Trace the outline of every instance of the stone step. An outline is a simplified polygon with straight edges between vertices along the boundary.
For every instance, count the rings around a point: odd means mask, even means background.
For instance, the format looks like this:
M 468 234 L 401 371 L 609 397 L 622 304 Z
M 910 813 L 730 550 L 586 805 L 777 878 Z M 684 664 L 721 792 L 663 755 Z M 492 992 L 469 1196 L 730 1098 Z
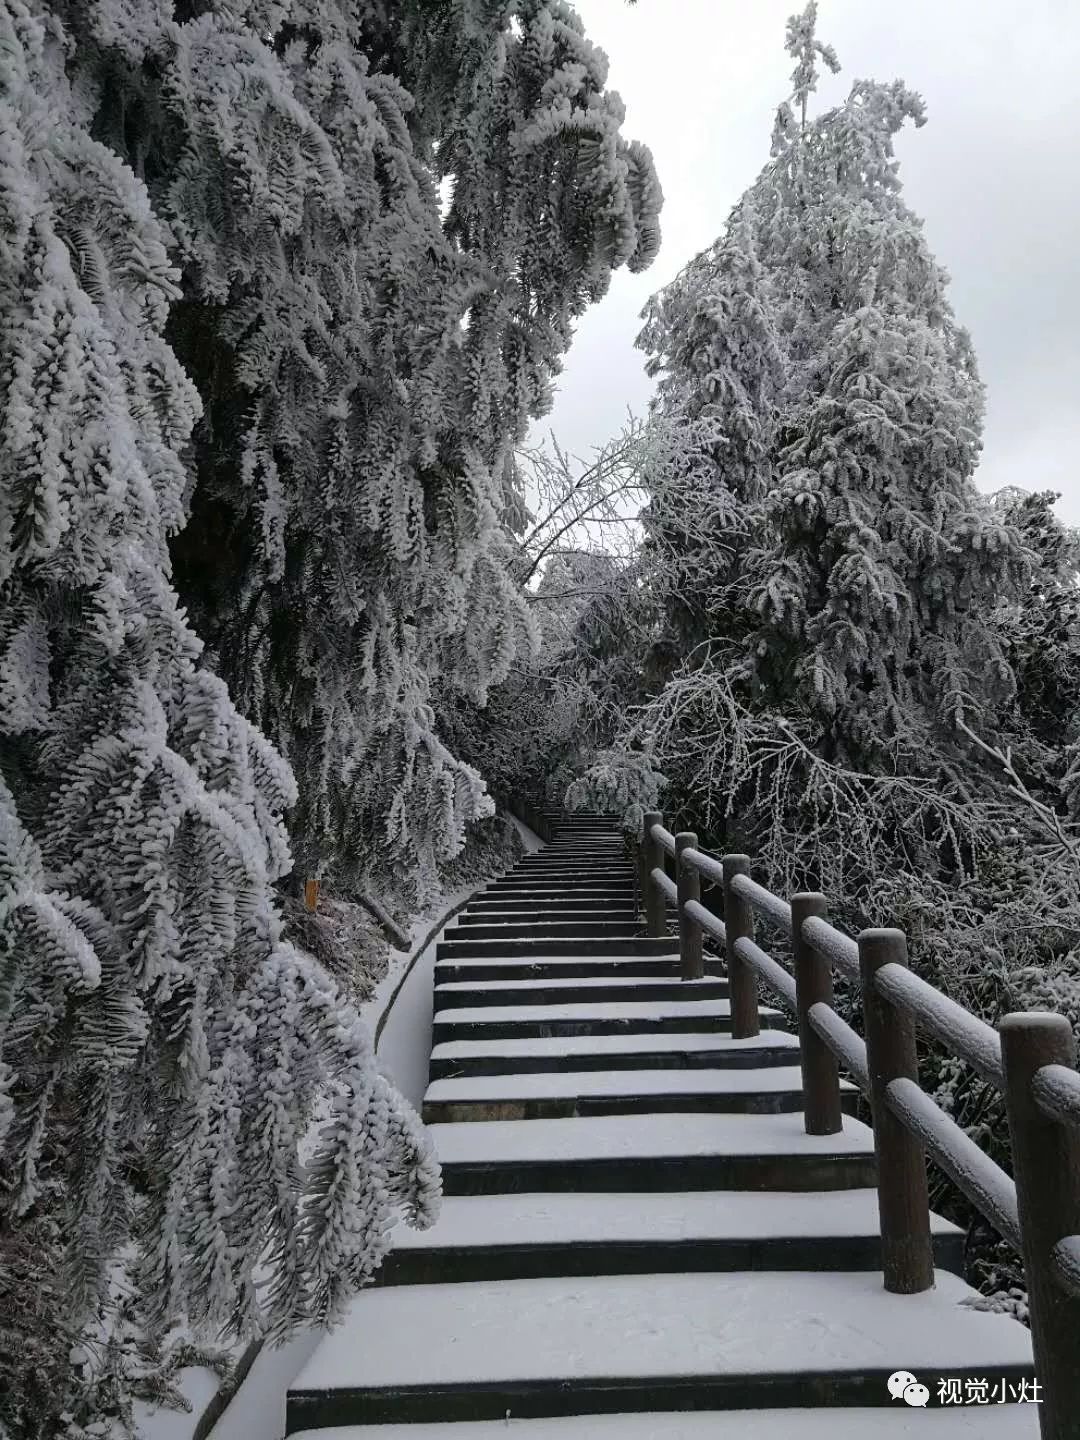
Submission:
M 526 851 L 519 855 L 517 859 L 533 859 L 568 853 L 614 853 L 624 858 L 631 853 L 623 836 L 609 831 L 593 830 L 576 834 L 554 835 L 551 841 L 538 849 Z
M 531 886 L 536 884 L 559 885 L 569 882 L 593 885 L 611 883 L 633 885 L 634 871 L 628 866 L 576 866 L 571 863 L 542 867 L 519 867 L 505 873 L 493 884 L 523 883 Z
M 623 850 L 605 853 L 561 851 L 525 857 L 516 862 L 514 869 L 520 871 L 541 869 L 545 867 L 554 867 L 587 871 L 593 868 L 607 869 L 632 870 L 634 865 Z
M 519 857 L 524 860 L 540 859 L 565 854 L 584 855 L 595 854 L 604 855 L 615 854 L 624 858 L 628 853 L 625 844 L 622 840 L 601 836 L 564 841 L 553 842 L 541 849 Z
M 729 982 L 724 978 L 689 980 L 653 976 L 623 979 L 606 976 L 573 978 L 564 981 L 532 978 L 472 981 L 440 981 L 435 988 L 435 1009 L 439 1011 L 460 1007 L 534 1005 L 569 1005 L 580 1003 L 639 1001 L 657 1002 L 666 1000 L 692 1002 L 698 1000 L 727 998 Z
M 452 1040 L 434 1045 L 429 1070 L 430 1080 L 470 1076 L 530 1074 L 634 1069 L 676 1070 L 706 1068 L 751 1068 L 798 1063 L 798 1041 L 787 1030 L 766 1028 L 757 1038 L 736 1040 L 723 1033 L 619 1034 L 498 1039 L 485 1036 L 475 1040 Z
M 824 1192 L 745 1192 L 529 1194 L 446 1197 L 436 1225 L 422 1232 L 400 1224 L 394 1232 L 394 1248 L 379 1275 L 379 1284 L 447 1283 L 552 1276 L 750 1270 L 863 1270 L 880 1268 L 880 1235 L 876 1189 Z M 964 1232 L 935 1214 L 931 1219 L 937 1266 L 962 1274 Z
M 326 1337 L 288 1391 L 286 1433 L 327 1425 L 453 1422 L 605 1412 L 713 1409 L 742 1412 L 727 1432 L 745 1440 L 742 1411 L 800 1405 L 893 1407 L 887 1378 L 898 1369 L 914 1373 L 936 1401 L 940 1379 L 991 1377 L 1015 1384 L 1033 1378 L 1029 1332 L 1009 1316 L 960 1307 L 975 1294 L 956 1277 L 941 1271 L 934 1289 L 911 1297 L 888 1294 L 877 1272 L 753 1272 L 577 1277 L 378 1287 L 355 1296 L 342 1324 Z
M 599 918 L 629 916 L 637 916 L 632 897 L 617 894 L 609 898 L 566 896 L 509 900 L 504 897 L 480 895 L 470 902 L 459 918 L 484 915 L 531 916 L 583 914 Z
M 992 1404 L 923 1409 L 904 1405 L 887 1411 L 856 1406 L 843 1409 L 813 1410 L 798 1408 L 732 1412 L 712 1410 L 660 1413 L 612 1414 L 408 1425 L 363 1425 L 297 1433 L 292 1440 L 1040 1440 L 1038 1404 Z
M 555 848 L 520 857 L 516 863 L 516 868 L 537 867 L 552 865 L 586 867 L 590 865 L 632 867 L 632 862 L 623 846 L 603 848 L 575 848 L 565 847 Z
M 608 829 L 613 833 L 623 833 L 618 816 L 609 813 L 599 812 L 575 811 L 572 816 L 561 818 L 561 812 L 554 810 L 542 811 L 553 822 L 553 833 L 574 833 L 580 830 L 599 827 Z
M 629 910 L 634 908 L 636 901 L 634 887 L 601 887 L 579 886 L 564 888 L 557 885 L 550 885 L 537 888 L 526 885 L 513 885 L 503 889 L 490 889 L 475 898 L 500 905 L 508 901 L 527 903 L 531 908 L 533 914 L 537 913 L 535 907 L 544 903 L 560 907 L 567 901 L 580 901 L 586 907 L 599 901 L 606 905 L 615 904 Z M 470 909 L 476 902 L 470 901 Z
M 632 874 L 621 871 L 600 872 L 575 870 L 567 873 L 539 873 L 523 874 L 519 872 L 511 872 L 490 883 L 482 893 L 501 895 L 510 890 L 524 889 L 529 896 L 549 891 L 555 892 L 568 891 L 605 892 L 611 894 L 623 894 L 633 891 L 634 883 Z
M 506 959 L 502 957 L 483 957 L 438 961 L 435 967 L 435 983 L 476 981 L 605 978 L 615 979 L 662 976 L 673 979 L 680 977 L 680 961 L 677 955 L 662 956 L 601 956 L 597 957 L 555 956 L 522 960 Z M 719 975 L 719 962 L 707 956 L 707 968 L 711 964 Z
M 561 937 L 530 937 L 481 939 L 472 937 L 439 941 L 436 950 L 436 959 L 470 956 L 521 956 L 566 955 L 583 957 L 628 954 L 633 955 L 669 955 L 678 949 L 677 939 L 666 937 L 631 936 L 627 937 L 593 937 L 583 938 Z
M 529 1038 L 535 1036 L 589 1036 L 717 1031 L 731 1033 L 731 1014 L 728 999 L 693 1002 L 671 1001 L 582 1002 L 573 1005 L 501 1006 L 464 1007 L 438 1011 L 433 1015 L 433 1038 L 435 1042 L 470 1039 Z M 777 1011 L 761 1006 L 760 1021 L 762 1029 L 783 1028 L 786 1019 Z
M 509 901 L 526 903 L 530 908 L 544 904 L 562 906 L 565 902 L 578 901 L 587 906 L 598 902 L 632 908 L 635 902 L 635 893 L 632 887 L 576 887 L 568 890 L 557 886 L 551 886 L 536 890 L 526 886 L 512 886 L 502 890 L 487 889 L 468 903 L 471 909 L 478 901 L 499 905 Z
M 634 867 L 629 857 L 622 851 L 603 854 L 581 854 L 572 852 L 548 851 L 519 858 L 513 869 L 519 871 L 528 869 L 533 870 L 545 867 L 553 867 L 570 870 L 575 868 L 581 870 L 594 868 L 599 870 L 614 869 L 621 871 L 633 871 Z
M 445 1195 L 470 1195 L 523 1192 L 746 1190 L 836 1190 L 873 1185 L 875 1170 L 872 1134 L 868 1127 L 847 1116 L 841 1134 L 824 1137 L 806 1135 L 801 1116 L 679 1113 L 511 1121 L 435 1123 L 428 1128 L 442 1166 Z
M 530 918 L 495 922 L 474 920 L 468 924 L 452 924 L 443 933 L 447 940 L 466 938 L 499 940 L 506 939 L 559 937 L 570 938 L 632 937 L 643 933 L 643 926 L 634 919 L 604 919 L 600 920 L 551 918 L 546 919 Z
M 716 1069 L 541 1073 L 441 1079 L 430 1082 L 423 1102 L 423 1118 L 427 1123 L 545 1119 L 618 1114 L 701 1113 L 801 1113 L 803 1108 L 802 1073 L 798 1065 L 764 1067 L 760 1070 L 723 1068 Z M 842 1082 L 842 1104 L 853 1114 L 858 1093 L 850 1083 Z
M 635 868 L 631 858 L 622 847 L 601 852 L 564 849 L 550 850 L 519 857 L 515 862 L 514 869 L 520 869 L 554 866 L 587 870 L 594 867 L 603 869 L 614 868 L 623 870 Z
M 540 924 L 578 922 L 593 923 L 639 923 L 639 916 L 630 902 L 612 902 L 605 908 L 597 902 L 563 901 L 546 902 L 542 905 L 532 902 L 517 902 L 518 908 L 509 908 L 511 902 L 485 902 L 479 905 L 473 904 L 456 916 L 457 923 L 465 926 L 533 923 Z
M 511 871 L 509 873 L 489 881 L 480 894 L 503 894 L 505 890 L 526 890 L 531 894 L 545 890 L 556 890 L 563 887 L 563 878 L 538 874 L 522 876 Z M 569 890 L 608 891 L 618 894 L 623 894 L 634 887 L 634 877 L 629 874 L 616 874 L 615 878 L 604 876 L 597 878 L 588 870 L 578 870 L 570 879 Z
M 634 869 L 636 860 L 622 845 L 616 846 L 605 846 L 551 847 L 541 851 L 520 855 L 514 861 L 514 868 L 534 867 L 546 865 L 577 866 L 584 869 L 594 866 L 605 868 L 614 867 Z

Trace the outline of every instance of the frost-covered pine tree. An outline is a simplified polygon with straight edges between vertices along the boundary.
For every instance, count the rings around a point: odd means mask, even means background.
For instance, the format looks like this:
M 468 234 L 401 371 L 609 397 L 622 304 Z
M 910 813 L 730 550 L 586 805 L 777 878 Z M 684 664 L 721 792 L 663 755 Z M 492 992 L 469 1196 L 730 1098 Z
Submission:
M 189 524 L 173 545 L 179 593 L 244 715 L 262 727 L 291 762 L 300 792 L 290 823 L 301 873 L 329 870 L 420 889 L 463 843 L 469 823 L 492 808 L 480 775 L 444 744 L 431 700 L 437 677 L 479 705 L 533 640 L 527 612 L 507 570 L 511 556 L 501 519 L 513 454 L 531 417 L 544 408 L 575 318 L 605 290 L 614 267 L 647 265 L 658 245 L 659 192 L 647 151 L 622 138 L 619 97 L 605 90 L 607 65 L 564 0 L 415 0 L 389 7 L 374 0 L 215 0 L 198 4 L 67 6 L 78 88 L 98 134 L 144 177 L 156 210 L 169 224 L 182 277 L 168 335 L 206 405 L 194 438 L 197 475 Z
M 822 757 L 861 768 L 932 768 L 959 719 L 988 724 L 1013 685 L 1011 671 L 988 612 L 995 597 L 1014 592 L 1023 564 L 1019 539 L 976 491 L 972 477 L 979 454 L 983 395 L 969 338 L 954 318 L 946 296 L 947 278 L 929 251 L 920 222 L 902 200 L 892 140 L 905 122 L 924 123 L 923 102 L 901 83 L 855 82 L 845 102 L 811 119 L 807 111 L 821 61 L 836 70 L 836 56 L 816 40 L 814 4 L 788 23 L 788 48 L 796 63 L 793 95 L 778 111 L 771 161 L 737 206 L 723 237 L 654 302 L 642 339 L 662 377 L 657 410 L 669 421 L 708 426 L 715 462 L 715 487 L 730 509 L 739 565 L 719 570 L 708 548 L 692 544 L 681 563 L 704 572 L 706 596 L 692 642 L 710 641 L 727 677 L 754 704 L 806 719 Z M 665 515 L 661 496 L 654 524 L 679 525 Z
M 190 485 L 183 458 L 200 401 L 165 335 L 182 289 L 145 183 L 91 129 L 98 92 L 70 79 L 81 42 L 58 8 L 30 0 L 0 0 L 0 882 L 0 1432 L 43 1437 L 96 1416 L 111 1345 L 129 1320 L 150 1334 L 184 1320 L 213 1332 L 331 1319 L 346 1294 L 378 1265 L 395 1212 L 427 1220 L 438 1197 L 438 1176 L 417 1119 L 376 1073 L 368 1034 L 316 965 L 283 941 L 271 886 L 291 865 L 282 816 L 297 797 L 289 767 L 232 704 L 223 681 L 206 668 L 171 583 L 167 538 L 183 524 Z M 135 45 L 166 21 L 164 7 L 93 6 L 94 23 L 117 45 Z M 305 1162 L 300 1149 L 316 1093 L 329 1112 Z

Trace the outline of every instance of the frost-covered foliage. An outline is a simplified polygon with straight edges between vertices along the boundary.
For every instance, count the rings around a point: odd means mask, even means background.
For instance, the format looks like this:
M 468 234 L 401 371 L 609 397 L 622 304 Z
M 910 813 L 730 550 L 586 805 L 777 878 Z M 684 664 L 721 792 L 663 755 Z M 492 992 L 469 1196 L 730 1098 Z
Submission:
M 622 137 L 619 97 L 605 90 L 607 64 L 563 0 L 409 0 L 392 8 L 371 0 L 217 0 L 130 12 L 120 6 L 69 6 L 78 83 L 97 132 L 145 178 L 155 209 L 169 224 L 183 280 L 168 335 L 203 396 L 191 521 L 174 544 L 178 589 L 239 707 L 289 758 L 300 786 L 291 832 L 303 873 L 361 874 L 424 894 L 491 804 L 481 776 L 443 743 L 431 695 L 436 676 L 480 705 L 533 641 L 527 610 L 507 569 L 513 554 L 502 521 L 513 496 L 512 455 L 531 417 L 544 408 L 575 318 L 604 291 L 616 266 L 644 267 L 657 249 L 660 194 L 647 151 Z M 440 216 L 439 183 L 448 189 L 448 213 Z
M 970 341 L 951 315 L 944 276 L 927 247 L 920 223 L 901 199 L 892 138 L 907 120 L 924 123 L 923 102 L 903 85 L 858 81 L 844 104 L 809 121 L 804 114 L 819 52 L 837 69 L 835 57 L 814 40 L 812 7 L 789 26 L 789 49 L 796 60 L 794 101 L 780 109 L 771 162 L 736 207 L 722 238 L 651 304 L 641 342 L 651 353 L 663 417 L 701 426 L 715 466 L 714 485 L 737 520 L 727 555 L 692 546 L 687 569 L 700 557 L 708 583 L 692 615 L 680 614 L 682 641 L 720 640 L 714 663 L 756 700 L 797 707 L 821 732 L 820 747 L 830 761 L 904 769 L 922 763 L 921 750 L 960 718 L 988 721 L 1012 692 L 1012 673 L 995 628 L 986 622 L 987 603 L 1016 591 L 1023 564 L 1018 536 L 974 490 L 983 402 Z M 661 495 L 648 518 L 661 531 L 680 524 L 679 506 L 670 520 Z
M 493 689 L 482 711 L 465 697 L 441 690 L 437 706 L 451 749 L 480 769 L 497 797 L 528 796 L 539 803 L 562 804 L 565 791 L 639 690 L 640 658 L 653 642 L 653 610 L 635 590 L 635 579 L 642 571 L 636 554 L 642 477 L 659 454 L 660 427 L 630 418 L 620 433 L 585 460 L 565 452 L 556 442 L 520 450 L 517 457 L 522 505 L 509 519 L 516 550 L 512 567 L 540 636 L 537 654 L 517 660 L 505 681 Z
M 337 984 L 345 996 L 356 1004 L 371 998 L 377 983 L 387 972 L 394 938 L 371 911 L 359 902 L 338 897 L 324 887 L 318 898 L 317 909 L 309 911 L 301 894 L 289 894 L 283 898 L 282 909 L 287 933 L 317 960 Z
M 166 340 L 166 323 L 182 289 L 146 185 L 89 127 L 95 93 L 71 62 L 81 47 L 55 10 L 29 0 L 0 0 L 0 863 L 0 1430 L 27 1438 L 94 1417 L 118 1305 L 131 1303 L 150 1335 L 179 1319 L 212 1332 L 326 1320 L 380 1261 L 395 1212 L 428 1222 L 438 1199 L 438 1175 L 417 1119 L 376 1073 L 367 1032 L 316 963 L 283 941 L 271 885 L 291 867 L 282 814 L 297 796 L 291 770 L 232 704 L 223 681 L 205 667 L 170 580 L 167 539 L 183 522 L 189 485 L 181 454 L 199 414 L 199 397 Z M 163 8 L 93 7 L 103 45 L 137 47 L 165 23 Z M 333 1110 L 303 1166 L 298 1154 L 310 1101 L 318 1090 Z
M 546 443 L 521 449 L 517 458 L 523 509 L 514 526 L 518 555 L 513 572 L 521 585 L 533 589 L 534 577 L 539 577 L 536 599 L 547 590 L 552 600 L 575 600 L 595 589 L 603 574 L 616 566 L 618 557 L 632 555 L 637 541 L 635 518 L 645 499 L 641 480 L 650 463 L 658 428 L 630 415 L 620 435 L 595 449 L 587 460 L 568 453 L 552 435 Z M 549 603 L 541 611 L 542 621 L 553 613 Z
M 1016 488 L 996 494 L 994 507 L 1019 531 L 1030 561 L 1029 582 L 1019 596 L 1002 603 L 994 614 L 1016 682 L 1014 702 L 1002 723 L 1027 770 L 1040 783 L 1054 785 L 1062 749 L 1066 749 L 1074 766 L 1080 724 L 1080 535 L 1061 524 L 1053 512 L 1054 492 L 1027 493 Z M 1079 812 L 1076 774 L 1066 781 L 1070 812 L 1075 819 Z
M 447 895 L 511 869 L 524 850 L 520 833 L 507 813 L 501 812 L 493 818 L 473 827 L 465 847 L 445 868 L 442 874 L 443 887 Z
M 992 611 L 1021 593 L 1027 557 L 1018 531 L 974 487 L 983 401 L 972 349 L 947 303 L 946 280 L 901 193 L 892 139 L 905 122 L 924 123 L 923 102 L 901 84 L 857 81 L 844 103 L 811 119 L 806 115 L 820 60 L 837 69 L 836 56 L 815 39 L 813 5 L 788 25 L 794 92 L 778 113 L 772 160 L 736 206 L 723 235 L 650 304 L 640 340 L 658 377 L 657 419 L 687 440 L 655 483 L 644 521 L 657 568 L 676 571 L 659 652 L 672 674 L 635 725 L 635 740 L 655 750 L 657 763 L 686 794 L 706 792 L 722 828 L 731 814 L 778 860 L 791 834 L 817 836 L 817 854 L 792 857 L 805 879 L 858 884 L 879 845 L 921 864 L 965 867 L 971 862 L 972 826 L 960 819 L 971 771 L 986 773 L 962 726 L 995 734 L 1016 690 L 1010 650 Z M 870 838 L 855 821 L 866 802 L 875 818 Z M 704 506 L 686 502 L 704 490 L 712 496 Z
M 654 768 L 648 755 L 617 749 L 599 753 L 587 771 L 567 788 L 563 802 L 568 810 L 591 810 L 620 816 L 622 825 L 635 839 L 641 839 L 644 830 L 643 821 L 646 813 L 659 808 L 662 793 L 667 783 L 666 778 Z

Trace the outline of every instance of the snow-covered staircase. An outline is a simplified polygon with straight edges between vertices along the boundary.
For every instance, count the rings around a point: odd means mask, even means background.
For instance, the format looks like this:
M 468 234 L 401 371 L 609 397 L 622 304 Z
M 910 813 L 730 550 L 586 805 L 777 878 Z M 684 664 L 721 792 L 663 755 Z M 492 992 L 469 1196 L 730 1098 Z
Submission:
M 886 1293 L 881 1282 L 872 1135 L 849 1115 L 839 1136 L 804 1134 L 797 1042 L 779 1012 L 763 1010 L 760 1036 L 733 1041 L 722 966 L 699 981 L 680 981 L 676 940 L 645 938 L 636 917 L 633 869 L 609 820 L 575 817 L 562 822 L 550 844 L 475 898 L 438 946 L 434 1040 L 425 1110 L 443 1166 L 445 1197 L 442 1217 L 428 1233 L 401 1230 L 377 1286 L 356 1297 L 345 1324 L 327 1338 L 288 1392 L 287 1431 L 328 1440 L 671 1440 L 889 1437 L 1036 1437 L 1037 1406 L 1008 1403 L 919 1410 L 889 1396 L 889 1374 L 906 1369 L 928 1388 L 933 1408 L 944 1378 L 1015 1384 L 1032 1375 L 1028 1332 L 1008 1317 L 964 1308 L 961 1232 L 935 1217 L 936 1289 L 909 1297 Z

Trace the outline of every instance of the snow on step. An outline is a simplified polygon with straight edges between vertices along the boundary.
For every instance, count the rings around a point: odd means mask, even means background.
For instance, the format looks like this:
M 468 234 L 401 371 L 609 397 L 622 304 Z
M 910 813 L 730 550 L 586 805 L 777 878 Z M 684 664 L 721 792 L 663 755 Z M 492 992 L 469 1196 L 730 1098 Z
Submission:
M 432 1051 L 432 1059 L 443 1061 L 498 1057 L 507 1059 L 564 1056 L 603 1054 L 615 1056 L 642 1052 L 659 1053 L 669 1051 L 680 1054 L 702 1051 L 736 1054 L 741 1051 L 769 1048 L 798 1049 L 798 1038 L 786 1031 L 769 1028 L 755 1037 L 736 1039 L 729 1034 L 687 1032 L 672 1034 L 533 1037 L 480 1040 L 446 1041 L 436 1044 Z
M 671 1113 L 490 1122 L 485 1121 L 433 1123 L 427 1128 L 443 1164 L 507 1164 L 519 1162 L 662 1158 L 684 1156 L 766 1156 L 873 1155 L 873 1140 L 870 1128 L 849 1116 L 844 1118 L 842 1133 L 830 1136 L 807 1136 L 801 1114 L 765 1115 L 676 1113 Z
M 464 1007 L 437 1012 L 434 1016 L 434 1025 L 493 1024 L 550 1022 L 556 1020 L 582 1022 L 593 1020 L 609 1020 L 631 1022 L 635 1020 L 660 1021 L 669 1018 L 729 1018 L 731 1013 L 728 999 L 717 1000 L 637 1002 L 631 1001 L 509 1006 Z M 777 1015 L 777 1011 L 763 1005 L 760 1009 L 761 1015 Z
M 948 1272 L 939 1272 L 935 1289 L 907 1297 L 884 1292 L 880 1272 L 762 1272 L 538 1279 L 378 1288 L 356 1295 L 341 1326 L 327 1336 L 294 1383 L 292 1393 L 560 1380 L 640 1381 L 649 1377 L 807 1376 L 897 1370 L 990 1375 L 1031 1364 L 1030 1334 L 1012 1317 L 959 1306 L 975 1292 Z
M 488 981 L 439 981 L 436 987 L 436 1000 L 441 992 L 482 991 L 520 991 L 525 999 L 531 991 L 552 989 L 552 981 L 547 979 L 526 978 Z M 673 976 L 640 977 L 614 974 L 610 976 L 572 977 L 562 983 L 583 990 L 623 985 L 629 994 L 641 990 L 647 995 L 649 988 L 658 986 L 669 987 L 673 984 Z M 688 1000 L 694 999 L 695 989 L 706 993 L 722 977 L 708 976 L 700 980 L 677 981 Z M 530 955 L 527 963 L 536 964 L 538 958 Z M 572 957 L 580 964 L 583 957 Z M 505 967 L 508 962 L 505 958 L 500 963 Z M 625 957 L 649 959 L 653 957 Z
M 435 971 L 436 983 L 442 984 L 439 975 L 466 965 L 470 968 L 505 968 L 518 964 L 524 967 L 539 963 L 551 967 L 580 965 L 585 961 L 599 969 L 610 967 L 613 978 L 620 978 L 618 966 L 630 963 L 639 964 L 650 962 L 670 963 L 678 960 L 677 950 L 668 955 L 610 954 L 597 956 L 585 955 L 548 955 L 541 952 L 530 953 L 526 956 L 505 956 L 497 954 L 489 954 L 472 957 L 442 959 L 436 962 Z M 670 983 L 671 975 L 654 977 L 653 983 Z M 601 983 L 603 977 L 598 977 L 594 983 Z M 715 979 L 719 976 L 706 976 L 705 979 Z M 686 985 L 693 985 L 694 981 L 686 981 Z
M 674 1413 L 638 1413 L 464 1423 L 345 1427 L 297 1433 L 290 1440 L 1040 1440 L 1037 1404 L 994 1405 L 921 1409 L 902 1406 L 891 1409 L 846 1408 Z
M 649 962 L 670 964 L 678 960 L 677 952 L 670 955 L 606 954 L 600 956 L 556 955 L 531 954 L 525 957 L 490 955 L 438 960 L 435 966 L 436 984 L 445 983 L 439 978 L 443 974 L 450 973 L 464 966 L 479 970 L 486 968 L 495 970 L 518 966 L 525 969 L 533 965 L 545 965 L 554 970 L 560 967 L 572 967 L 587 963 L 605 973 L 610 970 L 612 978 L 619 978 L 627 973 L 618 968 L 629 964 L 638 965 Z M 670 982 L 671 976 L 655 977 Z M 704 978 L 721 978 L 718 974 Z
M 548 1099 L 667 1094 L 748 1094 L 801 1091 L 802 1077 L 800 1066 L 772 1066 L 757 1068 L 592 1071 L 576 1072 L 545 1072 L 487 1077 L 449 1078 L 431 1082 L 424 1098 L 430 1103 L 508 1102 Z
M 510 1245 L 641 1242 L 661 1243 L 690 1240 L 755 1240 L 866 1236 L 879 1235 L 877 1190 L 859 1188 L 832 1192 L 686 1192 L 511 1194 L 444 1198 L 439 1219 L 431 1229 L 422 1232 L 400 1224 L 394 1231 L 394 1250 L 419 1250 Z M 937 1215 L 931 1215 L 934 1234 L 960 1234 L 959 1228 Z

